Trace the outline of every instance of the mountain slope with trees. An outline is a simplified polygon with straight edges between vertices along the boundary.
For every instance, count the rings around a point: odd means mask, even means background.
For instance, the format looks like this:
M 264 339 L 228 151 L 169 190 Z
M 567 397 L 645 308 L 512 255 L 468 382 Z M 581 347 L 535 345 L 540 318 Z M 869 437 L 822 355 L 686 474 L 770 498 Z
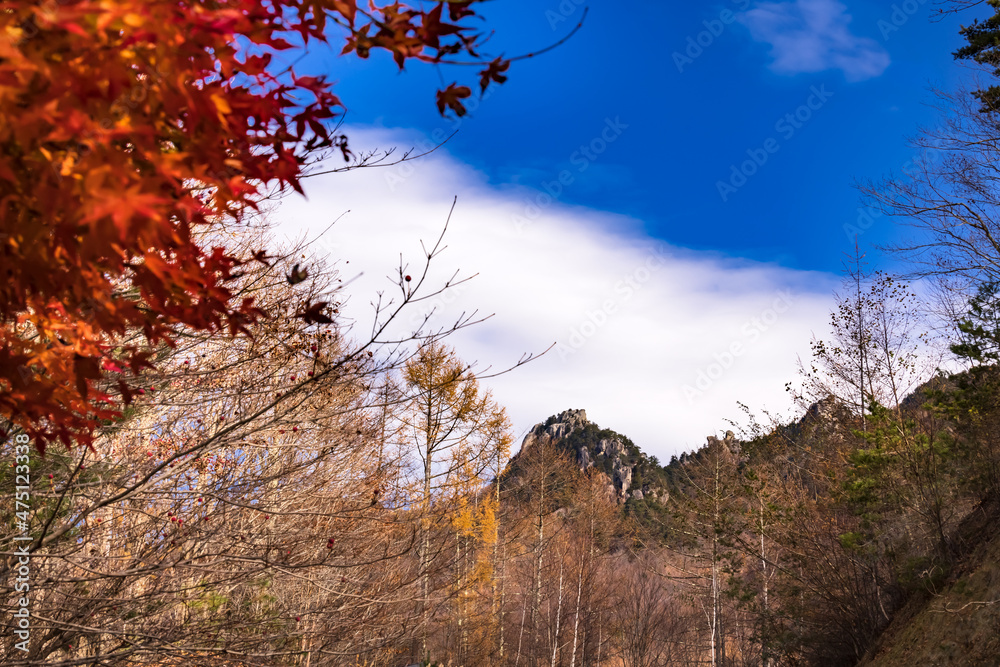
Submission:
M 1000 519 L 1000 504 L 993 500 L 978 507 L 963 522 L 956 536 L 963 548 L 952 572 L 933 589 L 916 596 L 903 607 L 866 657 L 860 664 L 873 667 L 890 667 L 896 665 L 967 665 L 971 667 L 994 665 L 1000 652 L 1000 637 L 996 632 L 1000 619 L 1000 540 L 995 531 Z

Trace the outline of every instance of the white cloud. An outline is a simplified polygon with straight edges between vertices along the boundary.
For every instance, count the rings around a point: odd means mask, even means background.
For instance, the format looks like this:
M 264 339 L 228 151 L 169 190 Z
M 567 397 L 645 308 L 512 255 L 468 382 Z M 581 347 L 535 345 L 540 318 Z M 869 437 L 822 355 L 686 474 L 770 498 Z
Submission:
M 849 26 L 852 18 L 844 4 L 835 0 L 794 0 L 789 2 L 763 2 L 740 15 L 740 21 L 748 27 L 754 40 L 771 45 L 772 70 L 781 74 L 813 73 L 831 69 L 841 69 L 848 81 L 859 81 L 880 76 L 890 63 L 889 54 L 875 40 L 853 34 Z
M 495 315 L 483 324 L 464 330 L 450 339 L 464 359 L 502 369 L 527 352 L 539 352 L 555 342 L 560 345 L 538 360 L 487 383 L 510 412 L 518 434 L 564 408 L 586 408 L 591 420 L 628 435 L 645 450 L 665 460 L 672 454 L 700 446 L 706 436 L 728 428 L 724 418 L 739 416 L 738 399 L 754 408 L 789 409 L 783 383 L 794 379 L 796 353 L 807 353 L 811 330 L 824 327 L 830 302 L 831 276 L 674 248 L 643 235 L 638 220 L 546 201 L 538 191 L 519 187 L 491 188 L 483 176 L 439 151 L 405 168 L 366 169 L 305 180 L 309 201 L 289 196 L 275 213 L 284 230 L 292 236 L 307 228 L 316 233 L 350 208 L 322 243 L 334 256 L 351 262 L 341 266 L 346 277 L 365 272 L 348 287 L 353 296 L 342 312 L 357 319 L 359 335 L 371 323 L 371 301 L 379 289 L 390 295 L 401 252 L 415 275 L 422 260 L 421 240 L 432 243 L 439 233 L 455 195 L 459 200 L 446 237 L 447 249 L 432 266 L 431 280 L 441 286 L 456 269 L 477 278 L 425 304 L 439 308 L 433 320 L 444 327 L 464 311 Z M 352 146 L 412 146 L 414 138 L 381 130 L 352 129 Z M 402 322 L 406 329 L 420 321 L 421 314 L 418 308 Z M 685 385 L 696 389 L 702 372 L 701 395 L 685 394 Z M 743 345 L 738 356 L 726 357 L 735 342 Z M 532 210 L 525 202 L 540 200 L 543 206 Z M 792 305 L 777 301 L 783 293 Z

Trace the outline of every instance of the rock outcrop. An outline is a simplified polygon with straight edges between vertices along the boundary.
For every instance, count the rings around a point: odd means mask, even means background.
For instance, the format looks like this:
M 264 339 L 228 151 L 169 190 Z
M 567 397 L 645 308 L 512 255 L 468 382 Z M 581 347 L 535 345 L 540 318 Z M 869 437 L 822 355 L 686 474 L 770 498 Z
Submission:
M 522 449 L 528 449 L 532 444 L 544 439 L 553 444 L 566 438 L 574 429 L 583 427 L 588 422 L 585 410 L 571 410 L 565 411 L 543 423 L 537 424 L 525 437 L 522 444 Z
M 662 471 L 656 459 L 643 453 L 627 438 L 607 429 L 602 429 L 588 420 L 585 410 L 566 410 L 542 423 L 538 424 L 526 435 L 522 444 L 522 451 L 526 451 L 540 442 L 547 442 L 572 454 L 581 470 L 594 468 L 607 477 L 610 491 L 620 504 L 630 499 L 640 500 L 649 499 L 664 502 L 667 496 L 664 486 L 658 483 Z

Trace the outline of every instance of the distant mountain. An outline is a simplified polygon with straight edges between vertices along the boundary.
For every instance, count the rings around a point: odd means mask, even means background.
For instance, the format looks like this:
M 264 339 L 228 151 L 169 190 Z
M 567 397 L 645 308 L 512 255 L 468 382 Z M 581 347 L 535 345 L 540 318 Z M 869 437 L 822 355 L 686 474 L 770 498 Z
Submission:
M 629 438 L 610 429 L 602 428 L 587 419 L 586 411 L 570 409 L 550 417 L 545 422 L 537 424 L 526 436 L 522 444 L 522 452 L 526 452 L 541 442 L 546 442 L 570 454 L 575 460 L 581 471 L 595 469 L 607 477 L 609 490 L 619 503 L 625 503 L 630 500 L 650 500 L 661 503 L 666 502 L 668 495 L 666 474 L 655 456 L 647 456 Z

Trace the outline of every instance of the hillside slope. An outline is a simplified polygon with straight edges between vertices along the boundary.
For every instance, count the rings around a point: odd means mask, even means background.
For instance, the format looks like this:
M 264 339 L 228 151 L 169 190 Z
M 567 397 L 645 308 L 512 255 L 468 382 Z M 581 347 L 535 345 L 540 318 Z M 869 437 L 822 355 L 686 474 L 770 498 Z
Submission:
M 966 518 L 959 530 L 961 542 L 967 545 L 967 550 L 951 575 L 938 592 L 915 596 L 896 615 L 871 652 L 868 658 L 860 663 L 866 667 L 897 667 L 901 665 L 983 667 L 1000 665 L 1000 534 L 996 529 L 1000 515 L 1000 502 L 994 500 L 983 505 Z

